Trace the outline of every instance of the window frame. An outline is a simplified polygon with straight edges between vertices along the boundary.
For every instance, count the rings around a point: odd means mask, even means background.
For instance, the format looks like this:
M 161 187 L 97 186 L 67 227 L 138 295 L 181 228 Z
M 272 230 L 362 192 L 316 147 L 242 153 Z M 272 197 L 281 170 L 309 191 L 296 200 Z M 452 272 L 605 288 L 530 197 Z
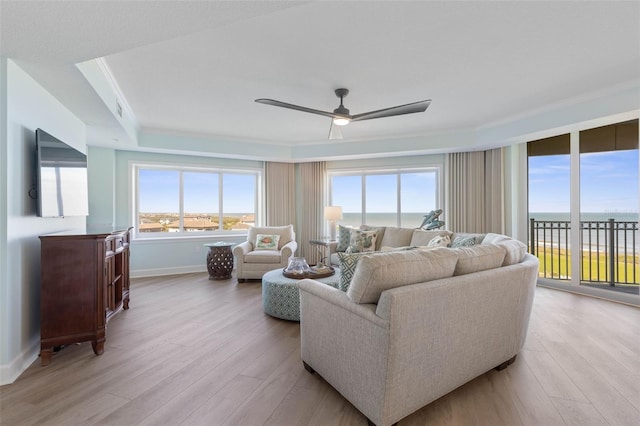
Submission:
M 220 229 L 213 231 L 184 231 L 184 173 L 209 173 L 218 174 L 218 217 L 224 214 L 223 192 L 224 174 L 237 174 L 255 176 L 254 213 L 254 225 L 260 226 L 263 219 L 262 193 L 263 189 L 263 168 L 244 167 L 240 168 L 215 166 L 191 166 L 169 163 L 136 161 L 130 163 L 130 180 L 131 220 L 134 225 L 133 239 L 140 240 L 178 239 L 224 237 L 234 237 L 247 235 L 247 230 L 228 230 Z M 157 170 L 174 171 L 179 173 L 179 216 L 180 230 L 176 232 L 139 232 L 138 228 L 139 220 L 139 196 L 140 190 L 139 170 Z
M 442 208 L 444 200 L 443 175 L 443 166 L 438 164 L 419 167 L 413 166 L 402 168 L 404 167 L 388 168 L 369 168 L 365 169 L 361 168 L 334 170 L 327 171 L 327 184 L 329 205 L 333 204 L 333 177 L 340 176 L 361 176 L 361 213 L 360 224 L 366 224 L 366 180 L 367 176 L 378 175 L 396 175 L 396 183 L 397 187 L 396 196 L 396 226 L 401 228 L 402 210 L 402 181 L 401 176 L 405 174 L 426 173 L 430 172 L 435 173 L 435 195 L 436 205 L 434 209 Z

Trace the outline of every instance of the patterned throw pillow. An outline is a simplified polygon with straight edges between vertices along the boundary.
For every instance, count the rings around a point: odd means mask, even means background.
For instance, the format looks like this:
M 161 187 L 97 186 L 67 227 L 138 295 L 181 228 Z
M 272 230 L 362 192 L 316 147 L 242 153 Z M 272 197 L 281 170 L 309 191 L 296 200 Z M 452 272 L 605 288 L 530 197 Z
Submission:
M 275 235 L 257 234 L 255 248 L 255 250 L 278 250 L 278 244 L 280 237 L 279 235 Z
M 430 240 L 428 244 L 427 243 L 427 247 L 447 247 L 451 245 L 451 240 L 450 236 L 437 236 Z
M 339 289 L 346 292 L 349 287 L 358 262 L 360 258 L 366 255 L 371 254 L 370 252 L 356 253 L 350 253 L 338 252 L 339 261 L 340 267 L 340 272 Z
M 338 233 L 336 251 L 339 252 L 344 252 L 349 246 L 351 234 L 351 228 L 342 225 L 338 225 Z
M 477 245 L 477 241 L 475 236 L 457 236 L 451 244 L 451 248 L 462 247 L 469 247 Z
M 377 235 L 376 231 L 363 231 L 352 229 L 350 239 L 349 245 L 352 253 L 365 252 L 371 252 L 375 251 L 376 243 L 377 239 Z

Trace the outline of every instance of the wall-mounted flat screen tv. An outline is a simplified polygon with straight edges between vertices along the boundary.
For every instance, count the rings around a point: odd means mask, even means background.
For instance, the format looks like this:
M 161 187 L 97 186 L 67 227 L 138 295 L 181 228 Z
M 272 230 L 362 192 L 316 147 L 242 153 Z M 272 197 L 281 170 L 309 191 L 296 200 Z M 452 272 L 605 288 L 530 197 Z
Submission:
M 41 129 L 36 129 L 37 165 L 37 188 L 38 192 L 37 203 L 38 216 L 45 217 L 88 216 L 88 196 L 87 159 L 86 155 Z

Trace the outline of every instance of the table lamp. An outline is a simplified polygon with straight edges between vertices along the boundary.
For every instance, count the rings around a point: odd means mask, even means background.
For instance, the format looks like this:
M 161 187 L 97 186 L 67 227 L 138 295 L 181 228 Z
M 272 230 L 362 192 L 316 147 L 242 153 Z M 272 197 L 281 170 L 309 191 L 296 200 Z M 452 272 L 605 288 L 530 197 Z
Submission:
M 343 218 L 342 210 L 342 206 L 326 206 L 324 209 L 324 217 L 329 223 L 330 235 L 330 239 L 335 241 L 336 237 L 336 221 Z

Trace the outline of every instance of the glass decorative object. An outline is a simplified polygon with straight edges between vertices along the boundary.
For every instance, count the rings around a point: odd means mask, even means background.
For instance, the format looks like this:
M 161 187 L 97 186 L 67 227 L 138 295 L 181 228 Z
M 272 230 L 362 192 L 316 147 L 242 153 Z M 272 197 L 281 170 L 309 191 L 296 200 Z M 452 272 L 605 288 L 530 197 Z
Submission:
M 305 258 L 301 257 L 292 257 L 289 261 L 287 268 L 285 270 L 286 273 L 296 275 L 303 275 L 307 273 L 311 270 Z

